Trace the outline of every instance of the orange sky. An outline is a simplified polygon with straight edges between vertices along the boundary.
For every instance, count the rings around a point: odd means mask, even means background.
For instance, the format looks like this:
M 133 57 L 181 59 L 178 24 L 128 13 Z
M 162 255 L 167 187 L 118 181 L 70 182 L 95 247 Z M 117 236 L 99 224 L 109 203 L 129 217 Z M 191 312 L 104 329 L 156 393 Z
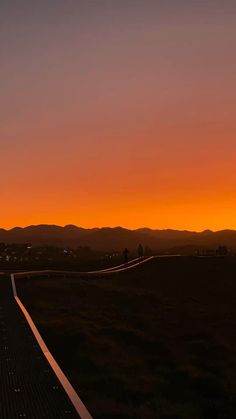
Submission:
M 89 1 L 54 1 L 31 5 L 23 0 L 20 7 L 4 2 L 0 18 L 1 84 L 0 109 L 1 113 L 0 136 L 0 185 L 1 191 L 0 226 L 7 228 L 41 223 L 74 224 L 86 227 L 120 225 L 131 228 L 141 227 L 190 229 L 194 230 L 236 228 L 236 172 L 235 168 L 236 146 L 235 110 L 236 106 L 235 71 L 236 6 L 231 3 L 206 0 L 201 6 L 191 2 L 168 0 L 164 3 L 137 0 L 135 9 L 129 0 L 125 2 Z

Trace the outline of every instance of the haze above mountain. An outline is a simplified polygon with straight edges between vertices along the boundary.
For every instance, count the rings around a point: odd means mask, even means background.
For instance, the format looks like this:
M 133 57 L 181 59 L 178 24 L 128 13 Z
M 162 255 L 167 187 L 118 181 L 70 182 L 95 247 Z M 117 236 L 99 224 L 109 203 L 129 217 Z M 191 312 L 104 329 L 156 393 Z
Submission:
M 88 246 L 95 250 L 101 250 L 108 251 L 114 249 L 119 251 L 126 247 L 131 249 L 135 249 L 139 243 L 150 247 L 155 251 L 169 251 L 172 249 L 187 249 L 191 249 L 204 247 L 213 248 L 217 247 L 221 244 L 229 246 L 231 249 L 236 250 L 236 231 L 232 230 L 225 230 L 214 232 L 210 230 L 206 230 L 202 232 L 196 232 L 183 230 L 183 231 L 169 229 L 163 230 L 154 230 L 147 228 L 141 228 L 134 230 L 130 230 L 122 227 L 108 228 L 110 227 L 86 229 L 72 225 L 68 225 L 64 227 L 53 225 L 34 225 L 23 228 L 18 227 L 8 230 L 0 229 L 0 242 L 11 243 L 30 243 L 33 245 L 49 245 L 71 247 Z

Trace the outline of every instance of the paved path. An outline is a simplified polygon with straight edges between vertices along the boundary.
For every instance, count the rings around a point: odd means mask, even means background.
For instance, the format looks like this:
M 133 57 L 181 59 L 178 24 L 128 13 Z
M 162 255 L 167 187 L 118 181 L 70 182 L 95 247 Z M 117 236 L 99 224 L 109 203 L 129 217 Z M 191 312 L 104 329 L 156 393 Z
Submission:
M 38 419 L 53 419 L 78 418 L 78 415 L 48 363 L 36 341 L 34 336 L 23 314 L 17 304 L 13 296 L 10 277 L 1 275 L 0 278 L 0 419 L 15 419 L 19 418 Z
M 44 354 L 36 339 L 38 332 L 34 335 L 27 321 L 25 316 L 16 301 L 13 294 L 10 275 L 1 273 L 0 278 L 0 419 L 15 419 L 19 418 L 40 419 L 88 418 L 92 417 L 76 394 L 77 399 L 75 405 L 80 405 L 76 412 L 74 407 L 48 362 L 47 358 L 50 362 L 51 353 Z M 33 276 L 33 275 L 58 273 L 65 274 L 75 274 L 84 277 L 90 277 L 105 276 L 130 270 L 139 266 L 153 259 L 153 257 L 147 258 L 135 259 L 127 263 L 101 271 L 83 272 L 47 271 L 19 272 L 13 275 L 13 277 Z M 58 369 L 57 365 L 54 370 Z

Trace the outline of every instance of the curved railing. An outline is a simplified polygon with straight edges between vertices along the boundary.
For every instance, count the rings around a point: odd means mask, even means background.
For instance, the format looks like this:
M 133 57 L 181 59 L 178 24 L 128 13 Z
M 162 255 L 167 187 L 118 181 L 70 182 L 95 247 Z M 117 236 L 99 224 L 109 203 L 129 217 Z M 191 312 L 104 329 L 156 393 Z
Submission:
M 120 265 L 110 268 L 103 270 L 91 271 L 85 272 L 77 271 L 55 270 L 45 270 L 29 271 L 19 272 L 13 273 L 14 277 L 28 277 L 40 275 L 47 275 L 54 274 L 63 275 L 67 275 L 69 274 L 74 276 L 74 275 L 82 277 L 94 277 L 102 275 L 110 275 L 115 273 L 127 271 L 143 264 L 155 258 L 155 256 L 150 256 L 152 257 L 134 259 L 125 264 Z
M 17 295 L 17 290 L 15 280 L 16 277 L 26 277 L 45 274 L 45 275 L 56 274 L 68 275 L 69 274 L 90 278 L 102 275 L 103 276 L 114 275 L 112 274 L 127 271 L 136 267 L 153 259 L 153 257 L 134 259 L 125 264 L 119 265 L 115 267 L 104 270 L 85 272 L 56 271 L 51 270 L 43 271 L 39 271 L 19 272 L 11 274 L 11 279 L 14 298 L 25 317 L 43 353 L 51 367 L 61 384 L 78 414 L 81 419 L 92 419 L 92 417 L 88 410 L 67 378 L 56 361 L 47 347 L 44 341 L 27 310 Z

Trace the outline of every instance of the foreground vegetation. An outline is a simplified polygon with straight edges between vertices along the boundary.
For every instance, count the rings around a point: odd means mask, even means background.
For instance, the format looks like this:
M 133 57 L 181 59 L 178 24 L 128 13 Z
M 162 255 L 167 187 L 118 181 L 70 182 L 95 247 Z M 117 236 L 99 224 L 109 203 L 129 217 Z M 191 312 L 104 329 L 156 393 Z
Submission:
M 112 277 L 89 281 L 72 278 L 42 278 L 16 281 L 20 296 L 28 309 L 52 352 L 90 410 L 95 419 L 129 419 L 133 418 L 182 419 L 232 419 L 236 417 L 236 258 L 198 258 L 184 257 L 156 259 L 138 269 Z

